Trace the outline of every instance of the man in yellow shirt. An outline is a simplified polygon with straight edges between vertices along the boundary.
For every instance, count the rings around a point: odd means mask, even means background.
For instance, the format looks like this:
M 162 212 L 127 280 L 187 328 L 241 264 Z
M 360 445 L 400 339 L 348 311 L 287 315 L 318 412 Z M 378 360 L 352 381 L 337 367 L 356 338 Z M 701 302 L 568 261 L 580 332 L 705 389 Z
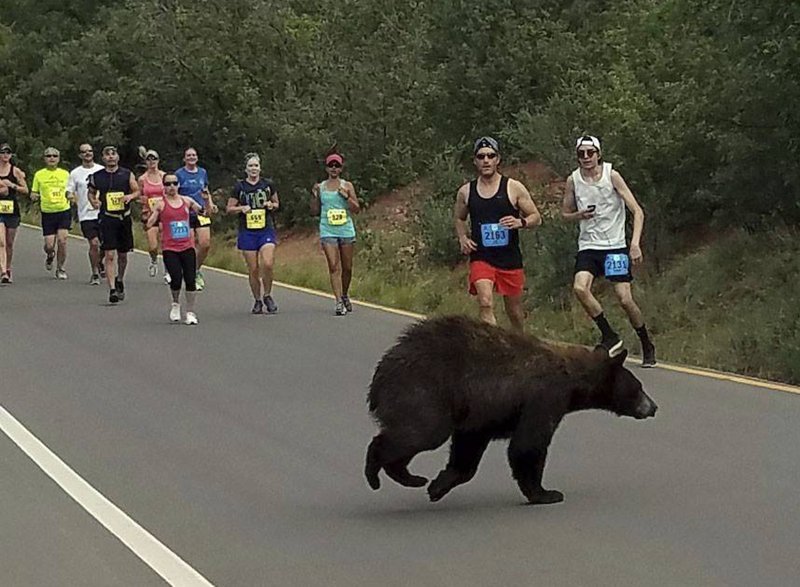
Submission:
M 67 251 L 67 236 L 71 226 L 71 220 L 70 201 L 67 196 L 67 189 L 69 177 L 68 171 L 58 167 L 60 159 L 60 152 L 51 146 L 44 150 L 44 160 L 46 167 L 35 173 L 31 189 L 31 199 L 40 200 L 41 212 L 41 221 L 44 238 L 44 251 L 46 255 L 46 267 L 48 271 L 52 270 L 54 258 L 57 258 L 56 278 L 64 280 L 68 277 L 64 267 Z M 56 251 L 56 241 L 58 246 Z

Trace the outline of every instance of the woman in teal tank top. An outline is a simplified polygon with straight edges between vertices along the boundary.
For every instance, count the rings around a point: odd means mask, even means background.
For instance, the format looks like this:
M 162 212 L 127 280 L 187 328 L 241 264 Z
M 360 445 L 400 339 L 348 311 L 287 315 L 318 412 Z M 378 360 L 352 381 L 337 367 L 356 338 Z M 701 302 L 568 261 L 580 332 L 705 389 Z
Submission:
M 360 206 L 352 183 L 341 178 L 343 159 L 338 153 L 331 153 L 325 158 L 326 180 L 313 186 L 312 190 L 311 213 L 320 216 L 320 242 L 327 261 L 332 290 L 336 299 L 335 314 L 341 316 L 353 310 L 348 294 L 352 275 L 355 239 L 356 235 L 352 216 L 360 211 Z

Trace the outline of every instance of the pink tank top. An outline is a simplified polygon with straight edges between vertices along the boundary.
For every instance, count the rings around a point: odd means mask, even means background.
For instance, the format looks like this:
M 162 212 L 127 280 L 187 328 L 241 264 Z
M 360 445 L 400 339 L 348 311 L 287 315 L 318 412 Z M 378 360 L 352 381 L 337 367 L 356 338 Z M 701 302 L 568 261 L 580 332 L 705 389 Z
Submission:
M 151 211 L 155 200 L 164 197 L 164 187 L 160 180 L 158 183 L 153 183 L 149 181 L 147 175 L 143 175 L 142 178 L 142 188 L 140 198 L 143 210 Z
M 164 197 L 164 207 L 160 214 L 162 249 L 170 251 L 179 252 L 190 249 L 194 247 L 194 235 L 190 225 L 189 207 L 183 199 L 180 200 L 181 205 L 176 208 L 172 207 L 168 199 Z

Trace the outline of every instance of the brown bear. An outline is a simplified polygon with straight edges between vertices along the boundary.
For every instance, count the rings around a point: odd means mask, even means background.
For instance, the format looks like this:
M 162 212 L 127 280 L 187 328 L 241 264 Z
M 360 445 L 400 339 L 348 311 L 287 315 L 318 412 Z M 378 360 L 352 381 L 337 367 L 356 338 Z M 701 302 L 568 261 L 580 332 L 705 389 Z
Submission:
M 491 440 L 509 438 L 508 457 L 512 473 L 526 499 L 533 504 L 555 503 L 564 500 L 561 492 L 543 489 L 541 483 L 549 444 L 558 425 L 567 413 L 595 408 L 639 419 L 655 416 L 657 406 L 644 391 L 639 380 L 623 365 L 627 351 L 611 358 L 604 349 L 551 343 L 463 317 L 447 316 L 414 323 L 384 355 L 376 367 L 368 395 L 369 410 L 381 429 L 367 448 L 365 475 L 372 489 L 380 488 L 379 472 L 382 468 L 391 479 L 407 487 L 423 487 L 429 480 L 410 473 L 406 467 L 417 453 L 436 449 L 452 436 L 448 465 L 427 487 L 430 501 L 438 501 L 454 488 L 475 476 L 481 457 Z

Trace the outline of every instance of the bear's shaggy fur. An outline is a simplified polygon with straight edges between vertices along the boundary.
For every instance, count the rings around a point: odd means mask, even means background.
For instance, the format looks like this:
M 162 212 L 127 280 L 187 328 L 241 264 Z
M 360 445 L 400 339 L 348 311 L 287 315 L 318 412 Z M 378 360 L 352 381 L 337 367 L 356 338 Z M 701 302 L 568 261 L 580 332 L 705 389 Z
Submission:
M 541 483 L 548 448 L 557 426 L 566 414 L 577 410 L 600 409 L 639 419 L 654 416 L 657 407 L 643 390 L 640 382 L 623 364 L 627 352 L 611 358 L 604 349 L 549 343 L 463 317 L 438 317 L 412 325 L 382 357 L 373 376 L 368 396 L 369 410 L 381 428 L 367 449 L 365 474 L 372 489 L 380 488 L 379 472 L 382 468 L 390 478 L 407 487 L 423 487 L 429 480 L 409 473 L 407 466 L 417 453 L 436 449 L 452 436 L 449 463 L 428 486 L 429 499 L 436 502 L 454 488 L 475 476 L 480 460 L 491 439 L 509 438 L 508 459 L 515 479 L 529 503 L 554 503 L 564 500 L 561 492 L 543 489 Z

